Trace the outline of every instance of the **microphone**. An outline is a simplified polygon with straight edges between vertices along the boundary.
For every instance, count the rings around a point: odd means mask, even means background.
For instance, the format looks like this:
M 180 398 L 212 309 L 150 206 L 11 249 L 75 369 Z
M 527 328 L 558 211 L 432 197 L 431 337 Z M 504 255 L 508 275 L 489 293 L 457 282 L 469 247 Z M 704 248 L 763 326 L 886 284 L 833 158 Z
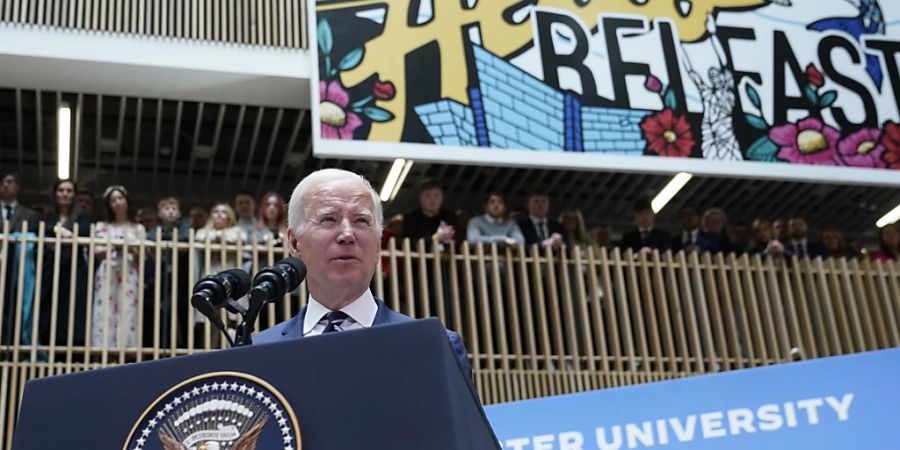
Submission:
M 260 270 L 253 279 L 253 287 L 249 293 L 249 306 L 243 315 L 244 321 L 236 328 L 235 346 L 244 346 L 252 344 L 252 328 L 262 307 L 265 302 L 275 300 L 296 289 L 306 276 L 306 266 L 299 258 L 289 257 L 276 263 L 272 266 Z
M 215 275 L 204 277 L 195 284 L 191 301 L 192 306 L 209 319 L 212 324 L 221 332 L 232 347 L 234 346 L 234 341 L 227 331 L 226 327 L 216 310 L 224 306 L 228 307 L 230 303 L 237 304 L 232 301 L 243 297 L 250 288 L 250 277 L 248 273 L 240 269 L 229 269 Z
M 244 296 L 250 288 L 250 277 L 248 273 L 240 269 L 229 269 L 214 275 L 205 277 L 195 284 L 191 300 L 191 304 L 197 309 L 206 314 L 227 305 L 228 300 L 235 300 Z
M 299 258 L 293 257 L 288 257 L 276 263 L 272 266 L 263 269 L 257 273 L 253 280 L 253 286 L 249 293 L 251 305 L 256 304 L 260 305 L 266 301 L 272 301 L 296 289 L 306 276 L 306 269 L 305 265 Z

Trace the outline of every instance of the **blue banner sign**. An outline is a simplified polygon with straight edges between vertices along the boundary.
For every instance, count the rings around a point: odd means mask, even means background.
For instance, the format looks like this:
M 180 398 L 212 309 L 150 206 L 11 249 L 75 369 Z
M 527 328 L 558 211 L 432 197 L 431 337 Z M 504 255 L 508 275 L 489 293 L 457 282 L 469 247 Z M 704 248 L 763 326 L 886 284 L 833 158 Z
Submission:
M 488 406 L 485 411 L 504 450 L 610 450 L 647 448 L 759 450 L 780 449 L 900 449 L 900 349 L 887 350 L 634 386 Z

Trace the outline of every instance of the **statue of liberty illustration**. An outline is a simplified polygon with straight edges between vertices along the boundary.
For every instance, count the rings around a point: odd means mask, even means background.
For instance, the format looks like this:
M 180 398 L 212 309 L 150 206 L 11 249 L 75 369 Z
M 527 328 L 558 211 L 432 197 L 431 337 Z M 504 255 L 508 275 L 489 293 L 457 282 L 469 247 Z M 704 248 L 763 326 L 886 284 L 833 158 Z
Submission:
M 725 62 L 727 58 L 723 48 L 716 35 L 716 25 L 713 16 L 708 15 L 707 28 L 717 59 L 717 64 L 710 68 L 708 72 L 709 78 L 708 83 L 693 67 L 687 53 L 682 46 L 682 60 L 691 79 L 698 88 L 703 106 L 703 111 L 701 125 L 701 146 L 703 159 L 729 161 L 739 161 L 744 159 L 733 129 L 733 121 L 732 117 L 736 99 L 736 91 L 734 78 L 732 72 L 727 69 Z

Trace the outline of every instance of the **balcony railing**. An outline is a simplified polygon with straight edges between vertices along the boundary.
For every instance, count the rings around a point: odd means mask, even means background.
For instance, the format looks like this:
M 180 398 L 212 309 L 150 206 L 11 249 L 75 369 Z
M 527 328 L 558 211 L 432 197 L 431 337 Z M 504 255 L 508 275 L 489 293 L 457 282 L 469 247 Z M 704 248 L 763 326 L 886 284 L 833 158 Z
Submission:
M 436 316 L 463 336 L 472 360 L 478 393 L 487 404 L 718 372 L 900 346 L 900 268 L 895 264 L 852 259 L 765 259 L 758 256 L 685 253 L 633 253 L 616 249 L 578 247 L 555 252 L 549 249 L 472 245 L 439 249 L 429 243 L 390 240 L 372 284 L 373 292 L 392 308 L 415 317 Z M 43 224 L 34 233 L 4 231 L 0 238 L 0 347 L 0 441 L 8 447 L 22 389 L 28 379 L 120 364 L 190 354 L 224 346 L 205 321 L 195 321 L 188 302 L 191 287 L 202 274 L 229 267 L 244 267 L 254 271 L 286 256 L 286 249 L 271 239 L 263 243 L 199 241 L 192 232 L 186 241 L 97 238 L 93 226 L 84 238 L 53 238 Z M 295 315 L 306 300 L 305 284 L 297 294 L 266 306 L 258 328 L 265 328 Z M 105 264 L 121 255 L 130 255 L 128 264 Z M 120 325 L 103 327 L 115 313 Z
M 243 44 L 297 48 L 307 48 L 305 25 L 306 2 L 295 0 L 0 0 L 0 22 L 7 22 L 105 32 L 204 40 Z

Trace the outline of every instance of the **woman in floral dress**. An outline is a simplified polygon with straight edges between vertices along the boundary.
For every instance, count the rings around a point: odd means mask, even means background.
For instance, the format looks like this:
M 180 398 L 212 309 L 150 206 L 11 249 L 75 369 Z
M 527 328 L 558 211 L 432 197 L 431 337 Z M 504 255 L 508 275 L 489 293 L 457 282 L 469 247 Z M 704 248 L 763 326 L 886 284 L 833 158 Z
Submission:
M 129 244 L 128 255 L 123 255 L 123 246 L 114 244 L 110 245 L 100 244 L 95 247 L 95 254 L 101 261 L 94 275 L 94 293 L 92 309 L 91 344 L 96 347 L 117 348 L 123 345 L 128 348 L 137 347 L 137 336 L 139 288 L 138 243 L 145 235 L 143 227 L 131 220 L 130 204 L 127 190 L 122 186 L 115 185 L 107 188 L 104 194 L 108 222 L 99 222 L 96 226 L 96 238 L 101 242 L 109 238 L 115 241 L 124 241 Z

